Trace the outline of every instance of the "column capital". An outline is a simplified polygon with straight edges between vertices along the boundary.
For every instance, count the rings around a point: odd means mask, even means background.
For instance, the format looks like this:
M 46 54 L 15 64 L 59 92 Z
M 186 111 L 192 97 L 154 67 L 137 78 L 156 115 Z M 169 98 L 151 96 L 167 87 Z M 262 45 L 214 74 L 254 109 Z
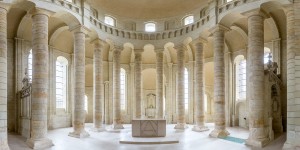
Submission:
M 269 15 L 259 10 L 255 10 L 255 11 L 250 12 L 245 15 L 249 17 L 248 18 L 255 16 L 259 16 L 265 19 L 270 17 L 269 16 Z
M 182 44 L 180 44 L 175 46 L 174 47 L 174 48 L 176 51 L 181 50 L 186 50 L 187 49 L 186 45 Z
M 33 9 L 32 7 L 32 9 L 28 11 L 28 14 L 32 16 L 37 15 L 47 15 L 45 16 L 50 17 L 52 13 L 46 10 L 34 7 Z
M 0 8 L 1 8 L 7 11 L 10 9 L 10 5 L 9 5 L 6 3 L 0 2 Z
M 135 54 L 140 54 L 144 52 L 144 49 L 134 49 L 134 54 L 137 55 Z
M 133 68 L 135 65 L 135 63 L 130 63 L 130 67 Z
M 230 28 L 227 27 L 221 24 L 217 24 L 217 25 L 210 29 L 209 32 L 213 34 L 216 32 L 221 31 L 225 32 L 230 31 Z
M 163 53 L 164 51 L 164 49 L 155 49 L 154 51 L 157 53 Z
M 92 39 L 90 43 L 93 44 L 101 44 L 105 42 L 99 38 L 94 38 L 96 39 Z
M 69 31 L 70 29 L 70 32 L 77 33 L 83 33 L 87 35 L 89 31 L 90 33 L 90 30 L 86 27 L 82 25 L 76 25 L 78 26 L 70 27 Z

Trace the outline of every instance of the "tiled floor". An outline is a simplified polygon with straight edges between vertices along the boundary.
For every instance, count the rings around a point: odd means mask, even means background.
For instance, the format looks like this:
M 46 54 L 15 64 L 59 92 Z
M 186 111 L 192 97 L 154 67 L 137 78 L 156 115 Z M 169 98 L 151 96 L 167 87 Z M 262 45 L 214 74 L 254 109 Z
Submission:
M 124 125 L 125 129 L 121 133 L 103 132 L 97 133 L 89 131 L 91 137 L 82 139 L 73 138 L 68 136 L 68 133 L 72 131 L 72 128 L 65 128 L 48 131 L 48 137 L 53 140 L 54 146 L 48 150 L 252 150 L 250 149 L 257 150 L 260 148 L 252 148 L 245 145 L 221 139 L 214 138 L 210 138 L 208 135 L 213 128 L 213 124 L 208 124 L 210 131 L 202 132 L 195 132 L 191 131 L 192 126 L 190 125 L 188 129 L 184 131 L 177 131 L 173 129 L 174 125 L 167 125 L 167 134 L 178 138 L 180 143 L 172 144 L 162 144 L 144 145 L 124 144 L 120 144 L 119 141 L 120 138 L 126 136 L 131 133 L 131 125 Z M 9 143 L 11 150 L 29 150 L 25 142 L 26 139 L 18 135 L 9 134 Z M 235 127 L 231 129 L 229 126 L 228 130 L 233 138 L 234 137 L 245 139 L 248 137 L 248 131 L 242 128 Z M 285 135 L 282 135 L 263 149 L 267 150 L 281 150 L 285 140 Z M 86 124 L 87 131 L 92 125 L 90 124 Z

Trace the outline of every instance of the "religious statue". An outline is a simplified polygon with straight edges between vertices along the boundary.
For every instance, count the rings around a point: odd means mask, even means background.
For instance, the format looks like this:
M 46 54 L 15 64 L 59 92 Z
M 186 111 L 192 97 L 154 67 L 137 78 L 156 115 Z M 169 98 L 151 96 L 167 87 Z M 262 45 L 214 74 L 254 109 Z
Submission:
M 25 70 L 25 76 L 22 81 L 23 86 L 22 89 L 24 89 L 30 86 L 30 80 L 31 80 L 28 74 L 27 67 Z

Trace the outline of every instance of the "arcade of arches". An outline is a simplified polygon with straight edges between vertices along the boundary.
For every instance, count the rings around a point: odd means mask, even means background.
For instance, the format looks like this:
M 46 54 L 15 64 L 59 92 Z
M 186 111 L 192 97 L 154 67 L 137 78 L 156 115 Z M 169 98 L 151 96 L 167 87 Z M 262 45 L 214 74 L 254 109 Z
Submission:
M 280 137 L 286 138 L 279 148 L 291 150 L 300 148 L 300 4 L 300 0 L 191 0 L 187 1 L 175 0 L 142 0 L 136 1 L 94 0 L 0 0 L 0 150 L 12 149 L 13 140 L 18 136 L 26 139 L 27 148 L 44 149 L 56 146 L 53 138 L 48 138 L 48 133 L 68 127 L 69 132 L 64 134 L 70 140 L 78 138 L 91 138 L 92 133 L 100 133 L 120 132 L 130 125 L 133 119 L 165 119 L 171 131 L 189 132 L 201 135 L 207 133 L 206 138 L 225 138 L 231 135 L 231 129 L 240 129 L 246 132 L 248 137 L 244 140 L 247 147 L 265 147 Z M 86 127 L 87 122 L 93 125 L 91 129 Z

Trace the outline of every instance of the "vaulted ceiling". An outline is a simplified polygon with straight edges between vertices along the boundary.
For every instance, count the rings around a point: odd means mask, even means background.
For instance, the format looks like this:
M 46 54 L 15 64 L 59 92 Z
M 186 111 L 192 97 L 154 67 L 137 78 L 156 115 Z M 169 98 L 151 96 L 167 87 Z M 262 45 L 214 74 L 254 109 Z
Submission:
M 207 3 L 207 0 L 87 0 L 88 3 L 93 7 L 98 10 L 103 10 L 109 14 L 121 16 L 119 17 L 128 17 L 132 19 L 160 19 L 168 17 L 171 17 L 184 14 L 189 14 L 190 12 L 191 11 L 195 9 L 200 8 Z

